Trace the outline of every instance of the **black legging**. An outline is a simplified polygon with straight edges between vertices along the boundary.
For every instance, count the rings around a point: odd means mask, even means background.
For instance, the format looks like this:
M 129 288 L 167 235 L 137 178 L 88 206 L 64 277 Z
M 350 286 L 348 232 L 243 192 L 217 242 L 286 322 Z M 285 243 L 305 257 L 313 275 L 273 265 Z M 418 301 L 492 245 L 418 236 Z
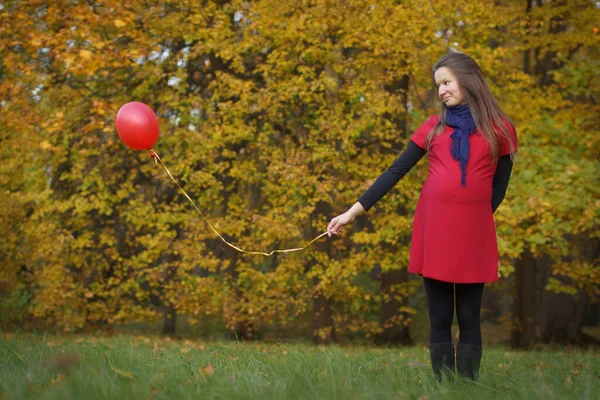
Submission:
M 458 340 L 462 343 L 481 346 L 480 312 L 484 283 L 462 284 L 445 282 L 423 277 L 427 297 L 430 320 L 430 343 L 444 343 L 452 341 L 451 328 L 454 314 L 455 298 L 456 293 L 456 309 L 460 335 Z

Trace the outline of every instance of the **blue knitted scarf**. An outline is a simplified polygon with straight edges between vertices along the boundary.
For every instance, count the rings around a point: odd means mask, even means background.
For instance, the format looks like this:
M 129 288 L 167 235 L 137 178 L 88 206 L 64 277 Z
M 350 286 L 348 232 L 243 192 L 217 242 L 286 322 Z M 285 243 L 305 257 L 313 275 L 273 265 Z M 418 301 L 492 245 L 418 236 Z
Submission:
M 461 169 L 461 186 L 466 187 L 466 167 L 469 160 L 470 147 L 469 138 L 476 130 L 476 126 L 469 107 L 467 104 L 462 104 L 447 109 L 446 118 L 446 125 L 455 128 L 451 135 L 452 142 L 451 149 L 452 157 L 460 163 Z

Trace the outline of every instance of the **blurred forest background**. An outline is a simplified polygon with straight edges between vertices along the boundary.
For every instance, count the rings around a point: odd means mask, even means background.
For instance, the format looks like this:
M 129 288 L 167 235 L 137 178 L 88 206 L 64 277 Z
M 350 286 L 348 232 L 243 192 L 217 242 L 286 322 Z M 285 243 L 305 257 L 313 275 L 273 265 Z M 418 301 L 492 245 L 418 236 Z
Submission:
M 220 335 L 241 338 L 289 338 L 328 342 L 416 343 L 426 341 L 427 313 L 420 279 L 407 273 L 412 216 L 428 166 L 424 158 L 384 199 L 337 238 L 322 238 L 306 251 L 269 257 L 244 255 L 222 244 L 148 152 L 136 152 L 123 145 L 115 130 L 115 114 L 124 103 L 139 100 L 154 108 L 162 131 L 155 150 L 214 225 L 231 242 L 244 249 L 264 251 L 301 246 L 324 231 L 331 218 L 346 210 L 403 149 L 413 131 L 440 107 L 430 74 L 434 63 L 448 51 L 462 51 L 479 61 L 501 106 L 515 122 L 521 145 L 506 199 L 495 215 L 501 256 L 500 281 L 486 287 L 483 320 L 515 347 L 526 348 L 536 343 L 598 343 L 600 284 L 600 162 L 600 2 L 587 0 L 343 0 L 170 1 L 0 0 L 0 327 L 4 329 L 50 329 L 67 332 L 111 331 L 126 326 L 150 326 L 165 334 Z

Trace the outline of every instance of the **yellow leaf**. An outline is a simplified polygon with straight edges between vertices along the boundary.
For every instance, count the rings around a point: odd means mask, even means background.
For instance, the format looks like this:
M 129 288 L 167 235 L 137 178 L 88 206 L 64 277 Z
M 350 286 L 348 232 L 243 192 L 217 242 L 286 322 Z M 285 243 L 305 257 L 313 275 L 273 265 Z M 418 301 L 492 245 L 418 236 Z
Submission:
M 154 395 L 155 395 L 159 393 L 163 390 L 163 388 L 159 386 L 160 387 L 154 387 L 154 385 L 151 389 L 151 394 Z
M 207 367 L 203 368 L 201 367 L 200 366 L 198 371 L 200 375 L 207 376 L 213 376 L 215 371 L 215 370 L 212 364 L 209 363 Z
M 36 48 L 41 46 L 41 42 L 40 38 L 34 37 L 36 38 L 31 39 L 30 44 Z
M 120 375 L 124 377 L 131 378 L 129 379 L 133 378 L 133 374 L 130 372 L 120 370 L 111 366 L 111 369 L 119 375 Z
M 71 54 L 67 54 L 63 59 L 64 62 L 67 67 L 71 66 L 74 62 L 74 56 Z
M 92 54 L 92 52 L 88 50 L 81 50 L 80 53 L 80 55 L 83 59 L 88 60 L 91 58 Z
M 567 387 L 571 388 L 573 384 L 573 382 L 571 376 L 568 376 L 565 383 L 566 383 Z
M 126 24 L 123 20 L 119 19 L 115 19 L 117 20 L 114 20 L 114 25 L 118 28 L 124 27 Z
M 59 374 L 56 378 L 52 378 L 51 380 L 51 384 L 56 384 L 61 381 L 64 380 L 64 376 L 63 374 Z
M 43 150 L 47 150 L 52 148 L 52 145 L 47 141 L 45 140 L 40 143 L 40 148 Z

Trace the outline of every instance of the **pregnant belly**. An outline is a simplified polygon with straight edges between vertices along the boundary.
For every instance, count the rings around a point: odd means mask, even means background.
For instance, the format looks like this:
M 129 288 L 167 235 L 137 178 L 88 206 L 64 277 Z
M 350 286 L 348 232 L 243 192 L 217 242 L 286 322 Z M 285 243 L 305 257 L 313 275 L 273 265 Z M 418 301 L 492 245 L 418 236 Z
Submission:
M 479 179 L 475 176 L 467 176 L 467 187 L 462 187 L 460 183 L 460 179 L 455 176 L 450 177 L 442 175 L 430 175 L 425 182 L 422 195 L 428 199 L 446 202 L 482 204 L 488 204 L 491 208 L 492 186 L 492 182 L 488 179 Z

